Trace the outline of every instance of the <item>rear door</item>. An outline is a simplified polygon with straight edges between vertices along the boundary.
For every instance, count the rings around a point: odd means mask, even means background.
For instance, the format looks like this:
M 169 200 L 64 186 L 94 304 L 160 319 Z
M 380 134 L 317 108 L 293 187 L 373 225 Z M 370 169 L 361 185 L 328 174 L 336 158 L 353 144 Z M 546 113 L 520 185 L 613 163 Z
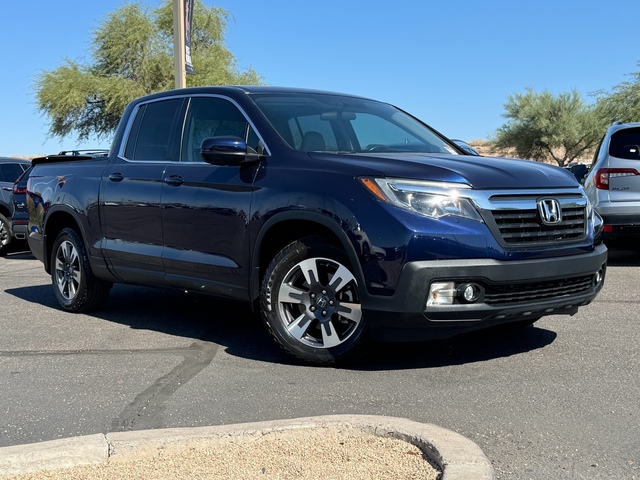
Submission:
M 101 217 L 103 236 L 101 240 L 102 249 L 115 274 L 124 281 L 165 285 L 164 267 L 161 260 L 163 245 L 161 199 L 164 174 L 170 159 L 175 156 L 179 146 L 179 128 L 184 99 L 179 97 L 159 100 L 141 105 L 136 112 L 117 158 L 111 160 L 101 182 Z
M 640 128 L 630 128 L 620 130 L 612 134 L 609 145 L 609 168 L 614 169 L 609 175 L 609 198 L 611 202 L 640 202 Z

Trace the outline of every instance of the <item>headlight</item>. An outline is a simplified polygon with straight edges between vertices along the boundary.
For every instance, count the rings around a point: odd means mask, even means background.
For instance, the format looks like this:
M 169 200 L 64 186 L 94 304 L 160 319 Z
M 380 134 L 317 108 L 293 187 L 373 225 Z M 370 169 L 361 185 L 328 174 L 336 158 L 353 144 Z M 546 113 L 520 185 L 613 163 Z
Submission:
M 483 220 L 471 200 L 460 195 L 460 191 L 471 188 L 465 184 L 421 181 L 401 179 L 375 178 L 361 177 L 360 181 L 376 198 L 404 209 L 435 219 L 447 216 L 455 216 L 483 222 Z

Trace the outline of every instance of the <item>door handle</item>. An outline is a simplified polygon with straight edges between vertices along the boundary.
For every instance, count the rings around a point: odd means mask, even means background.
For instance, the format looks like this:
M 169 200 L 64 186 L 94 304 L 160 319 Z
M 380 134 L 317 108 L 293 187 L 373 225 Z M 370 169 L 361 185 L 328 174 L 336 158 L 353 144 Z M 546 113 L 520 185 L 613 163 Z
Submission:
M 165 178 L 164 181 L 167 184 L 173 186 L 181 186 L 184 182 L 184 178 L 178 175 L 172 175 L 170 176 Z
M 124 179 L 124 175 L 120 173 L 113 173 L 109 175 L 108 179 L 115 182 L 119 182 L 123 180 Z

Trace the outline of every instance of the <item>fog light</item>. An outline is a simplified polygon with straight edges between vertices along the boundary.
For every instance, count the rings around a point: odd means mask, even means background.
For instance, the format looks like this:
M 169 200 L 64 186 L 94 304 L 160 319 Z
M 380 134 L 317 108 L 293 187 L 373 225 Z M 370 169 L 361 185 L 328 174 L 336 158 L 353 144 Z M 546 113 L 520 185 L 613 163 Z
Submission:
M 480 288 L 478 285 L 470 283 L 460 285 L 457 289 L 458 295 L 461 300 L 466 303 L 471 303 L 475 302 L 479 299 L 480 295 Z
M 602 283 L 604 276 L 604 274 L 603 269 L 601 269 L 594 275 L 593 280 L 593 285 L 596 286 L 600 285 Z
M 427 306 L 440 305 L 452 305 L 457 294 L 457 291 L 453 282 L 440 282 L 431 284 L 427 301 Z

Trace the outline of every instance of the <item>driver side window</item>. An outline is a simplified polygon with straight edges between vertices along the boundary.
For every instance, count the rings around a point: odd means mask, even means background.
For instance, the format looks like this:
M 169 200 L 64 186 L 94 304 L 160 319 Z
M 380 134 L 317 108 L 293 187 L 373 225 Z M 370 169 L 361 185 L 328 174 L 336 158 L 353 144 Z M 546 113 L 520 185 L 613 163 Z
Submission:
M 182 144 L 181 161 L 186 162 L 201 162 L 200 147 L 204 139 L 219 136 L 237 136 L 248 142 L 249 133 L 253 133 L 253 137 L 257 137 L 246 119 L 236 106 L 229 101 L 218 97 L 193 97 L 190 101 L 186 117 Z

